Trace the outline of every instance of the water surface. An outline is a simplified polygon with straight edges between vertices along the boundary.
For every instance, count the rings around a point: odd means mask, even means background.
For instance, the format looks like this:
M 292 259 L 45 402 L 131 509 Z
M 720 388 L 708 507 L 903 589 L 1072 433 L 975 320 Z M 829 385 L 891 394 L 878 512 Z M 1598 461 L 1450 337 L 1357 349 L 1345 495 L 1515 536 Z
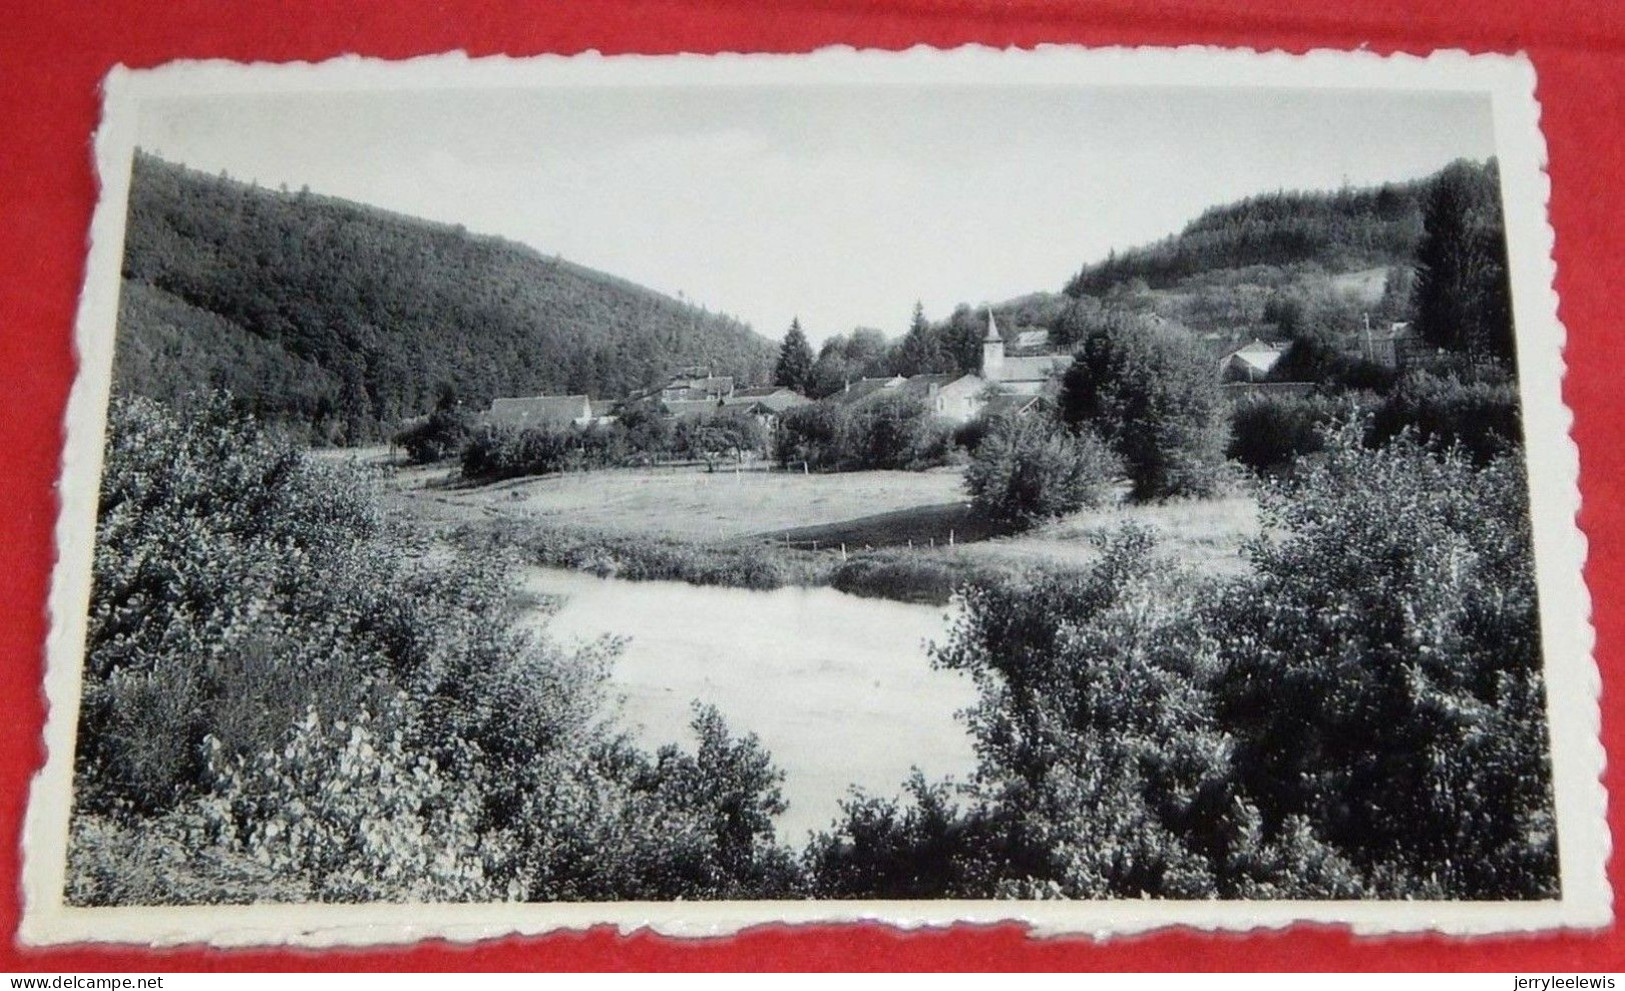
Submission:
M 827 588 L 784 588 L 768 592 L 667 582 L 630 582 L 559 569 L 531 568 L 523 578 L 528 592 L 565 596 L 549 627 L 553 636 L 567 642 L 613 634 L 630 638 L 612 676 L 626 700 L 625 716 L 640 743 L 650 748 L 673 741 L 692 746 L 690 702 L 696 699 L 717 706 L 735 734 L 754 731 L 787 776 L 782 789 L 790 808 L 779 820 L 780 838 L 800 847 L 811 830 L 828 828 L 851 784 L 890 797 L 916 765 L 931 779 L 949 774 L 964 781 L 975 766 L 971 741 L 954 713 L 974 701 L 974 688 L 964 675 L 931 669 L 925 643 L 946 637 L 948 609 L 856 597 Z

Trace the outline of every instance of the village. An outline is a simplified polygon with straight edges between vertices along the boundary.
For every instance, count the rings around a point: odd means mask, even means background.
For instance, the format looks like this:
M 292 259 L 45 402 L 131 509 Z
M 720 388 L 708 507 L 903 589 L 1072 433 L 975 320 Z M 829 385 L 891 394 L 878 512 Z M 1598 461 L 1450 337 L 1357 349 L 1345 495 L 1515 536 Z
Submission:
M 638 404 L 657 404 L 662 416 L 671 421 L 724 411 L 753 417 L 769 440 L 775 438 L 785 412 L 817 402 L 848 408 L 876 396 L 906 396 L 921 400 L 939 420 L 957 427 L 978 419 L 1002 415 L 1024 416 L 1054 404 L 1061 377 L 1074 361 L 1072 354 L 1052 346 L 1050 330 L 1019 329 L 1008 344 L 991 307 L 987 307 L 979 367 L 973 373 L 933 373 L 857 378 L 829 397 L 814 400 L 785 384 L 740 386 L 732 376 L 714 375 L 705 367 L 683 368 L 659 385 L 619 399 L 597 398 L 586 395 L 545 395 L 497 398 L 478 416 L 481 424 L 505 429 L 602 427 L 616 423 L 623 409 Z M 1313 388 L 1313 382 L 1280 381 L 1272 374 L 1292 345 L 1254 338 L 1217 356 L 1214 374 L 1232 400 L 1267 392 L 1301 394 Z M 1394 321 L 1385 329 L 1371 330 L 1368 319 L 1351 356 L 1380 367 L 1398 371 L 1418 361 L 1423 352 L 1409 322 Z

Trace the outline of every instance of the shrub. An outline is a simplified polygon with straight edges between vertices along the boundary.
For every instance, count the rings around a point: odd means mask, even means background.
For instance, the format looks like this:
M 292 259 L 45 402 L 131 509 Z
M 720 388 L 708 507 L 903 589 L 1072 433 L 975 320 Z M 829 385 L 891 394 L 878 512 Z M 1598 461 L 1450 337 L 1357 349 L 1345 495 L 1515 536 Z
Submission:
M 349 553 L 356 545 L 378 538 L 383 524 L 363 483 L 340 467 L 317 464 L 259 431 L 222 396 L 195 405 L 184 419 L 145 399 L 116 400 L 110 414 L 96 535 L 77 761 L 76 801 L 92 812 L 124 807 L 161 811 L 195 791 L 204 769 L 201 739 L 216 725 L 233 746 L 263 746 L 305 708 L 305 692 L 322 691 L 340 707 L 359 696 L 359 676 L 376 662 L 368 644 L 345 635 L 342 618 L 313 619 L 308 605 L 347 580 L 374 586 L 367 562 Z M 254 707 L 243 705 L 239 690 L 250 686 L 259 699 Z
M 623 436 L 627 447 L 635 456 L 633 460 L 650 461 L 670 454 L 673 446 L 673 428 L 664 406 L 657 400 L 641 400 L 623 404 L 618 408 L 615 430 Z
M 492 481 L 518 477 L 587 470 L 624 463 L 628 456 L 624 435 L 613 428 L 600 426 L 581 428 L 567 425 L 522 427 L 487 425 L 477 430 L 464 448 L 461 463 L 463 477 L 473 480 Z
M 213 843 L 265 867 L 279 877 L 301 882 L 310 901 L 438 901 L 503 899 L 519 893 L 510 869 L 511 841 L 488 830 L 483 832 L 479 781 L 450 773 L 408 743 L 402 728 L 376 728 L 365 709 L 353 722 L 339 721 L 327 728 L 313 706 L 290 733 L 283 747 L 228 760 L 216 740 L 208 739 L 214 788 L 200 804 L 202 828 Z
M 935 416 L 926 400 L 916 396 L 879 391 L 851 408 L 844 437 L 845 461 L 852 467 L 866 469 L 919 469 L 942 463 L 949 449 L 950 428 Z
M 739 897 L 786 890 L 788 856 L 762 830 L 780 803 L 769 757 L 752 739 L 733 740 L 713 713 L 696 724 L 701 743 L 695 757 L 670 748 L 652 757 L 630 747 L 605 718 L 612 642 L 565 651 L 519 626 L 504 557 L 428 554 L 406 530 L 384 525 L 356 468 L 316 464 L 236 414 L 222 397 L 181 415 L 144 400 L 117 400 L 111 407 L 75 765 L 74 816 L 66 895 L 79 904 L 254 901 L 265 898 L 359 900 Z
M 1232 410 L 1228 456 L 1256 471 L 1268 471 L 1290 465 L 1302 456 L 1323 450 L 1325 445 L 1323 433 L 1346 408 L 1344 404 L 1322 395 L 1295 396 L 1265 394 L 1238 399 Z
M 1293 815 L 1307 816 L 1320 835 L 1373 877 L 1388 898 L 1443 892 L 1465 898 L 1545 897 L 1555 894 L 1556 868 L 1535 585 L 1525 481 L 1519 460 L 1499 457 L 1478 471 L 1458 451 L 1432 455 L 1404 437 L 1377 451 L 1362 450 L 1352 426 L 1342 431 L 1323 459 L 1293 481 L 1267 488 L 1263 506 L 1266 526 L 1281 536 L 1258 541 L 1251 553 L 1255 576 L 1224 599 L 1213 620 L 1227 672 L 1218 692 L 1220 718 L 1237 740 L 1237 763 L 1271 830 Z
M 859 469 L 893 469 L 916 470 L 946 463 L 951 448 L 952 428 L 934 415 L 928 403 L 916 396 L 881 391 L 849 407 L 825 401 L 792 409 L 783 416 L 775 450 L 779 461 L 788 466 L 804 463 L 818 470 Z
M 829 572 L 827 558 L 811 552 L 746 542 L 696 543 L 668 537 L 609 533 L 577 527 L 558 527 L 528 523 L 521 529 L 470 530 L 463 534 L 468 543 L 481 549 L 518 545 L 534 563 L 590 572 L 601 577 L 614 577 L 633 581 L 674 580 L 696 585 L 711 585 L 768 590 L 792 584 L 821 584 Z
M 1103 320 L 1087 337 L 1063 379 L 1059 402 L 1062 420 L 1075 429 L 1091 427 L 1121 456 L 1133 485 L 1132 497 L 1139 500 L 1213 495 L 1223 483 L 1226 434 L 1223 399 L 1210 359 L 1183 330 L 1145 317 L 1118 312 Z
M 955 427 L 952 435 L 954 444 L 973 455 L 991 429 L 993 418 L 984 414 L 975 417 Z
M 847 420 L 845 408 L 834 403 L 818 402 L 789 409 L 782 416 L 776 444 L 776 455 L 781 463 L 787 466 L 805 463 L 812 469 L 831 470 L 839 468 L 846 459 L 845 451 Z
M 1086 428 L 1073 435 L 1043 417 L 997 417 L 966 471 L 965 482 L 975 511 L 1002 525 L 1022 529 L 1082 508 L 1104 506 L 1115 499 L 1114 485 L 1122 470 L 1122 462 L 1103 441 Z
M 1330 433 L 1325 454 L 1265 491 L 1266 534 L 1250 548 L 1252 573 L 1223 580 L 1199 579 L 1157 559 L 1148 533 L 1130 528 L 1104 539 L 1101 561 L 1081 572 L 966 585 L 961 614 L 935 662 L 973 677 L 979 698 L 967 714 L 979 763 L 961 808 L 944 787 L 911 780 L 905 801 L 860 798 L 808 849 L 809 885 L 832 896 L 1384 898 L 1552 898 L 1559 883 L 1526 487 L 1520 462 L 1503 456 L 1478 469 L 1460 451 L 1430 452 L 1406 438 L 1372 451 L 1351 424 Z
M 953 801 L 947 784 L 931 784 L 916 770 L 905 785 L 908 802 L 856 794 L 841 803 L 842 818 L 835 823 L 832 832 L 821 832 L 812 839 L 805 854 L 811 897 L 827 899 L 886 898 L 911 899 L 992 896 L 985 877 L 977 876 L 977 867 L 986 856 L 978 847 L 980 830 Z
M 947 604 L 960 584 L 976 578 L 983 570 L 964 558 L 930 556 L 919 551 L 878 550 L 858 554 L 836 568 L 830 578 L 830 585 L 839 591 L 859 596 L 890 599 L 894 601 Z
M 1259 813 L 1240 790 L 1222 727 L 1213 718 L 1208 683 L 1216 674 L 1195 609 L 1212 591 L 1157 560 L 1147 531 L 1129 529 L 1102 539 L 1102 560 L 1087 571 L 965 586 L 963 609 L 947 643 L 934 651 L 938 665 L 970 674 L 980 697 L 967 714 L 980 759 L 966 808 L 951 807 L 945 789 L 911 781 L 909 804 L 870 799 L 849 803 L 833 831 L 819 837 L 808 852 L 812 887 L 847 896 L 1068 897 L 1234 897 L 1263 892 L 1311 897 L 1356 895 L 1360 881 L 1342 860 L 1300 824 L 1274 838 L 1264 834 Z
M 1497 377 L 1465 380 L 1452 373 L 1441 377 L 1418 370 L 1407 375 L 1376 409 L 1367 440 L 1374 444 L 1387 444 L 1407 429 L 1414 431 L 1419 440 L 1439 450 L 1459 443 L 1479 465 L 1522 443 L 1521 407 L 1515 382 Z
M 474 433 L 473 419 L 462 411 L 454 409 L 441 409 L 433 412 L 423 421 L 397 433 L 392 442 L 405 449 L 409 461 L 416 464 L 432 463 L 460 455 L 464 446 Z
M 742 463 L 747 456 L 767 452 L 767 435 L 762 425 L 753 415 L 737 410 L 722 409 L 712 413 L 685 416 L 677 421 L 672 431 L 672 448 L 677 455 L 704 461 L 711 470 L 717 462 L 728 458 Z

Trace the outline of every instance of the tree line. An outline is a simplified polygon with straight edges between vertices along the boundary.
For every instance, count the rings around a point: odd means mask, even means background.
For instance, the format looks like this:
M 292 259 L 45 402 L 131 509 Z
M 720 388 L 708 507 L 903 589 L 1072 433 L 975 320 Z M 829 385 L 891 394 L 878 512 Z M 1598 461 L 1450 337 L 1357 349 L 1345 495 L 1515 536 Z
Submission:
M 1414 182 L 1326 192 L 1278 192 L 1251 197 L 1233 204 L 1210 208 L 1175 235 L 1148 246 L 1112 254 L 1104 261 L 1084 267 L 1065 287 L 1069 295 L 1103 294 L 1116 285 L 1138 279 L 1153 288 L 1165 287 L 1203 271 L 1260 265 L 1283 266 L 1312 261 L 1328 269 L 1342 270 L 1385 265 L 1411 255 L 1421 234 L 1422 207 L 1431 179 Z

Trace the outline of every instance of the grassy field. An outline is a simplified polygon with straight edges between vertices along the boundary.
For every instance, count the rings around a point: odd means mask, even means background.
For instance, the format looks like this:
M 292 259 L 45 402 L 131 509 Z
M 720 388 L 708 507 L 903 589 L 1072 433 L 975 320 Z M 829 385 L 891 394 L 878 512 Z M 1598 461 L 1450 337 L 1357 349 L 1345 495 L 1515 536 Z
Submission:
M 884 471 L 805 475 L 760 470 L 707 472 L 702 468 L 612 469 L 520 479 L 472 487 L 455 485 L 447 468 L 398 471 L 392 484 L 397 494 L 412 504 L 401 508 L 430 518 L 466 522 L 495 516 L 551 524 L 565 524 L 616 535 L 650 535 L 692 541 L 722 541 L 770 534 L 797 527 L 835 524 L 878 513 L 962 503 L 961 476 L 957 468 L 918 472 Z
M 1078 567 L 1098 554 L 1091 536 L 1133 522 L 1159 532 L 1163 547 L 1174 559 L 1212 575 L 1244 569 L 1240 548 L 1258 532 L 1256 504 L 1251 496 L 1084 511 L 1023 534 L 1000 535 L 972 515 L 964 496 L 960 469 L 812 474 L 754 471 L 708 473 L 702 469 L 617 469 L 518 480 L 483 486 L 462 486 L 448 467 L 393 470 L 389 481 L 393 511 L 479 540 L 520 547 L 536 562 L 639 579 L 675 579 L 694 583 L 769 588 L 790 584 L 828 584 L 861 594 L 911 601 L 943 601 L 957 580 L 978 572 L 1018 572 L 1033 567 Z

